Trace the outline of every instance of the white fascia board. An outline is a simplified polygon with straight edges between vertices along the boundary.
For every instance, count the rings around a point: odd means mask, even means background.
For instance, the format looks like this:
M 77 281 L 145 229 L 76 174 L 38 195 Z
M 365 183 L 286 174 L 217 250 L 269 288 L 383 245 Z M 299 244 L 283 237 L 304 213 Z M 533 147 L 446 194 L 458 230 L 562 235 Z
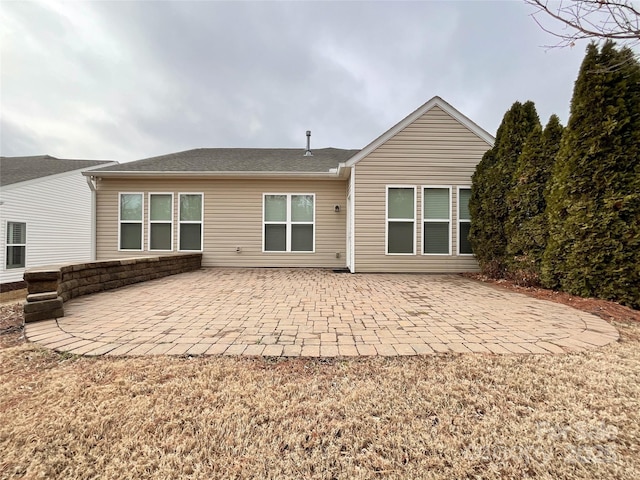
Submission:
M 437 106 L 443 110 L 487 143 L 490 148 L 494 145 L 495 138 L 485 130 L 441 98 L 437 96 L 435 96 L 395 125 L 378 137 L 348 160 L 345 164 L 349 168 L 361 160 L 416 120 L 434 107 Z

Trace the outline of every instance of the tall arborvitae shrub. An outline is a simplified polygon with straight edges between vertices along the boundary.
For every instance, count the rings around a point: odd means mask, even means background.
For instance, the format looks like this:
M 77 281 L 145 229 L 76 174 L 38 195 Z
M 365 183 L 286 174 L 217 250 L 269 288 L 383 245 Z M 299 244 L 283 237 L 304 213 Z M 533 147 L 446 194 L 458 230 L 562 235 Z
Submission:
M 507 261 L 508 275 L 519 283 L 525 285 L 539 285 L 540 279 L 542 257 L 547 244 L 548 228 L 546 213 L 545 191 L 560 144 L 563 129 L 557 116 L 552 115 L 544 131 L 537 125 L 527 139 L 517 162 L 517 166 L 514 176 L 513 188 L 507 193 L 507 200 L 509 215 L 505 230 L 507 238 Z
M 494 166 L 496 159 L 493 147 L 485 153 L 476 168 L 472 177 L 472 184 L 471 193 L 469 201 L 469 210 L 471 219 L 470 232 L 468 237 L 476 258 L 483 272 L 493 277 L 498 276 L 497 268 L 493 261 L 495 257 L 492 240 L 498 233 L 491 229 L 495 224 L 489 221 L 491 216 L 491 212 L 485 209 L 487 204 L 486 199 L 491 189 L 488 173 Z
M 595 296 L 619 301 L 636 308 L 640 308 L 640 65 L 628 48 L 617 50 L 612 42 L 606 42 L 600 50 L 593 43 L 589 46 L 575 85 L 568 125 L 565 130 L 549 186 L 547 204 L 550 238 L 543 258 L 542 279 L 545 286 L 561 289 L 582 296 Z
M 507 111 L 497 132 L 494 147 L 484 155 L 472 177 L 472 191 L 470 201 L 471 224 L 469 238 L 475 255 L 483 272 L 493 277 L 503 277 L 506 271 L 506 251 L 507 241 L 505 233 L 505 225 L 508 220 L 509 214 L 506 196 L 513 186 L 513 175 L 525 141 L 533 129 L 540 124 L 533 102 L 529 101 L 524 104 L 517 102 Z

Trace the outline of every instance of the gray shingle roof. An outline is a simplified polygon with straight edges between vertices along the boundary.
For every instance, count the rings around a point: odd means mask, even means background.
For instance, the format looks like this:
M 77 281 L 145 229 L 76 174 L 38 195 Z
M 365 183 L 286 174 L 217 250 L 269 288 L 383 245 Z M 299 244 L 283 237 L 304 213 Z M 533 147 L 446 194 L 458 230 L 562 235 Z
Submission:
M 66 172 L 93 167 L 112 162 L 108 161 L 58 159 L 47 155 L 39 156 L 11 157 L 0 157 L 0 186 L 4 186 Z
M 347 160 L 360 150 L 350 150 L 331 148 L 315 149 L 312 156 L 304 156 L 305 149 L 265 149 L 243 148 L 201 148 L 105 167 L 93 170 L 97 173 L 102 172 L 261 172 L 312 173 L 329 172 L 330 169 L 338 167 L 338 164 Z

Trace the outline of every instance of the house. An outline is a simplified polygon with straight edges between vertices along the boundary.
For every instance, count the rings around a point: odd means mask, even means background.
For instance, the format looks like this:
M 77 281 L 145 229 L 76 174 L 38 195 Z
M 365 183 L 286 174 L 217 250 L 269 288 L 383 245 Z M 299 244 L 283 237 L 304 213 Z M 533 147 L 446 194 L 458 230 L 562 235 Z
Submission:
M 471 176 L 482 156 L 494 144 L 492 136 L 439 97 L 436 96 L 359 151 L 329 148 L 308 149 L 198 149 L 100 168 L 83 173 L 93 182 L 97 197 L 97 259 L 192 251 L 203 252 L 203 266 L 264 267 L 312 267 L 347 268 L 352 272 L 458 272 L 478 269 L 467 239 L 470 218 L 468 210 Z
M 0 282 L 3 290 L 11 290 L 13 286 L 20 286 L 26 268 L 72 261 L 91 260 L 93 256 L 92 225 L 92 192 L 81 172 L 101 166 L 112 165 L 116 162 L 59 159 L 46 155 L 23 157 L 0 157 Z

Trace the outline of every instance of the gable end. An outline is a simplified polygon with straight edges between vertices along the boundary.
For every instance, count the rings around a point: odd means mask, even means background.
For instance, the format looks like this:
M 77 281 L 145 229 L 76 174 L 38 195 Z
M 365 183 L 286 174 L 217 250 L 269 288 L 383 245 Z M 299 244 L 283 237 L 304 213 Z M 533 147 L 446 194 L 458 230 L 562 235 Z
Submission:
M 435 107 L 439 107 L 441 109 L 482 140 L 486 142 L 490 149 L 493 145 L 495 138 L 489 133 L 438 96 L 435 96 L 427 102 L 377 138 L 348 160 L 345 164 L 346 168 L 353 166 L 372 152 L 406 128 Z

